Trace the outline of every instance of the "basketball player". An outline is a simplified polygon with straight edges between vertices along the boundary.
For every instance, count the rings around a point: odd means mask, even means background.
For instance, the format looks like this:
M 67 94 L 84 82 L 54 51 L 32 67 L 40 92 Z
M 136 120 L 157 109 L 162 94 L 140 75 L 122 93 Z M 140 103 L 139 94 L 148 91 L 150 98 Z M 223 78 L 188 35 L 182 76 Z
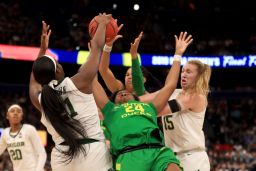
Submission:
M 54 59 L 50 56 L 44 55 L 48 47 L 48 42 L 51 31 L 50 31 L 48 26 L 43 22 L 43 30 L 41 44 L 41 49 L 38 57 L 34 62 L 31 74 L 30 85 L 30 97 L 33 104 L 42 114 L 41 121 L 46 127 L 48 131 L 51 135 L 55 144 L 51 154 L 51 165 L 53 171 L 79 171 L 83 170 L 94 171 L 106 171 L 112 169 L 112 163 L 110 155 L 105 143 L 105 138 L 101 129 L 97 108 L 92 92 L 92 81 L 98 70 L 98 65 L 103 47 L 105 43 L 105 38 L 106 24 L 111 20 L 111 15 L 108 15 L 104 14 L 99 14 L 96 20 L 99 23 L 95 34 L 91 41 L 91 50 L 87 62 L 81 66 L 77 74 L 71 77 L 64 77 L 64 72 L 62 66 Z
M 10 127 L 6 128 L 3 133 L 0 140 L 0 155 L 7 149 L 11 159 L 13 166 L 14 171 L 43 171 L 46 160 L 46 153 L 44 147 L 36 130 L 35 127 L 29 124 L 22 124 L 21 122 L 23 118 L 23 111 L 21 106 L 17 104 L 13 104 L 8 108 L 6 117 L 9 121 Z
M 181 161 L 184 171 L 210 171 L 210 165 L 207 153 L 206 153 L 204 132 L 203 131 L 203 126 L 207 104 L 207 97 L 209 90 L 209 83 L 211 72 L 210 67 L 206 64 L 204 64 L 198 60 L 190 60 L 183 66 L 181 74 L 181 85 L 182 89 L 176 89 L 170 98 L 169 102 L 170 110 L 170 114 L 162 117 L 163 128 L 165 141 L 165 145 L 173 149 L 176 154 L 177 158 Z
M 146 93 L 145 89 L 144 84 L 145 83 L 147 78 L 151 78 L 153 80 L 157 83 L 158 81 L 151 75 L 149 71 L 142 67 L 140 67 L 140 65 L 138 57 L 138 53 L 137 51 L 141 40 L 143 35 L 142 31 L 137 38 L 136 37 L 133 43 L 131 43 L 130 50 L 132 61 L 132 67 L 127 70 L 125 77 L 125 85 L 119 80 L 115 78 L 114 74 L 112 72 L 109 67 L 110 53 L 114 42 L 118 39 L 122 37 L 122 35 L 118 35 L 110 42 L 106 43 L 103 50 L 102 57 L 100 63 L 99 70 L 102 77 L 107 86 L 112 93 L 125 88 L 126 90 L 139 96 Z M 104 133 L 107 139 L 109 139 L 109 134 L 106 129 L 103 122 L 102 123 L 102 127 L 104 131 Z M 119 32 L 123 26 L 123 24 L 121 24 L 118 29 Z M 162 87 L 162 85 L 158 84 L 158 87 Z M 133 70 L 134 72 L 131 71 Z
M 161 171 L 168 170 L 176 171 L 181 169 L 179 163 L 171 149 L 164 147 L 162 134 L 157 124 L 157 114 L 166 104 L 170 96 L 173 92 L 177 84 L 179 76 L 181 56 L 176 55 L 174 59 L 173 65 L 166 79 L 165 85 L 158 93 L 152 103 L 146 103 L 140 102 L 137 96 L 126 90 L 120 90 L 113 94 L 113 95 L 110 101 L 104 90 L 97 80 L 95 78 L 93 85 L 93 91 L 98 107 L 101 109 L 104 116 L 104 124 L 110 132 L 110 147 L 112 155 L 116 157 L 116 170 L 127 171 L 133 170 L 134 171 Z M 192 42 L 191 37 L 187 37 L 183 35 L 179 39 L 185 42 L 187 46 Z M 175 41 L 178 41 L 177 36 Z
M 169 101 L 169 106 L 165 107 L 162 111 L 158 113 L 158 116 L 167 115 L 162 117 L 162 121 L 165 140 L 165 145 L 173 149 L 177 157 L 181 162 L 181 164 L 184 168 L 185 171 L 193 171 L 197 170 L 204 171 L 209 171 L 210 167 L 209 160 L 206 152 L 205 151 L 205 140 L 203 130 L 202 130 L 207 103 L 207 97 L 209 90 L 209 83 L 211 72 L 211 70 L 209 66 L 197 60 L 192 60 L 184 65 L 181 74 L 181 85 L 182 89 L 175 90 Z M 184 42 L 176 42 L 176 50 L 175 54 L 182 56 L 184 54 L 185 50 Z M 148 102 L 152 101 L 158 92 L 154 92 L 156 93 L 147 94 L 140 96 L 140 100 L 144 102 Z M 181 34 L 187 34 L 185 31 L 185 33 L 181 32 Z

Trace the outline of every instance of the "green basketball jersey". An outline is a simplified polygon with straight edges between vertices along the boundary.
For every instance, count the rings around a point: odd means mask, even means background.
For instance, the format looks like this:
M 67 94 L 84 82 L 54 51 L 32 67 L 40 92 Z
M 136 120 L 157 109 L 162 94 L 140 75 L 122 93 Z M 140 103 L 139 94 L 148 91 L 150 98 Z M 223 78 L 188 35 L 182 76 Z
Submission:
M 118 150 L 120 150 L 128 146 L 136 146 L 142 144 L 159 143 L 163 143 L 163 138 L 161 132 L 158 127 L 157 122 L 157 114 L 156 109 L 152 103 L 144 103 L 132 100 L 126 103 L 122 104 L 115 104 L 110 101 L 106 104 L 102 110 L 104 117 L 104 124 L 109 132 L 111 145 L 111 153 L 116 155 Z
M 101 129 L 102 129 L 106 139 L 109 140 L 110 138 L 109 133 L 103 122 L 103 120 L 101 120 L 100 123 Z

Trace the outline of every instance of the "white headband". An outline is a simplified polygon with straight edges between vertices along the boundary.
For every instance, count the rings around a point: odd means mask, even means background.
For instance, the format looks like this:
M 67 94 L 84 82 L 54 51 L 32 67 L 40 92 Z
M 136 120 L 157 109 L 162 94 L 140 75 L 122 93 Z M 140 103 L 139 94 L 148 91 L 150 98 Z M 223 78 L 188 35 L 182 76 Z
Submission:
M 7 111 L 9 112 L 10 110 L 16 107 L 17 108 L 22 109 L 20 105 L 16 104 L 14 104 L 10 106 Z
M 56 72 L 57 65 L 55 60 L 52 56 L 46 55 L 43 56 L 47 57 L 54 63 L 55 71 Z
M 55 86 L 58 85 L 58 81 L 57 80 L 53 80 L 49 82 L 48 84 L 53 90 Z

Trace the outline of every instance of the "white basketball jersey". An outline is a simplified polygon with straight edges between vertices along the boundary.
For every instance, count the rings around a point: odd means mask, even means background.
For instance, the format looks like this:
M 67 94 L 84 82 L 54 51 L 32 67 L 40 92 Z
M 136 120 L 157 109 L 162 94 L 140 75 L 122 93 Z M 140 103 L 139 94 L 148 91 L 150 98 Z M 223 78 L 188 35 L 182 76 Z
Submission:
M 104 140 L 105 138 L 102 130 L 100 127 L 100 122 L 98 114 L 98 110 L 95 102 L 93 94 L 85 94 L 78 90 L 70 78 L 66 77 L 63 81 L 56 86 L 55 89 L 62 92 L 61 96 L 63 100 L 63 101 L 66 105 L 66 108 L 70 115 L 72 117 L 80 121 L 86 131 L 88 138 L 90 138 L 98 140 Z M 55 143 L 55 144 L 59 144 L 64 141 L 63 139 L 56 131 L 53 127 L 51 123 L 45 118 L 45 114 L 43 113 L 42 112 L 41 122 L 44 124 L 52 138 Z M 39 100 L 41 103 L 41 93 L 39 96 Z
M 201 149 L 204 150 L 205 148 L 205 139 L 203 129 L 202 131 L 204 120 L 206 108 L 204 111 L 197 113 L 187 110 L 181 111 L 167 115 L 163 116 L 162 119 L 163 129 L 165 141 L 165 145 L 169 147 L 175 152 L 181 152 L 189 150 L 197 149 Z M 172 95 L 171 96 L 169 100 L 174 99 L 180 94 L 181 90 L 182 89 L 176 89 Z
M 0 155 L 7 148 L 9 154 L 13 165 L 14 171 L 35 171 L 37 166 L 38 158 L 38 151 L 44 151 L 44 149 L 43 145 L 35 147 L 35 143 L 32 142 L 35 141 L 40 141 L 39 136 L 34 134 L 37 134 L 36 130 L 32 125 L 24 124 L 23 125 L 20 131 L 15 135 L 11 135 L 10 132 L 10 127 L 5 129 L 0 141 Z M 42 166 L 41 170 L 42 171 L 43 171 L 43 166 Z M 43 149 L 38 149 L 39 147 Z

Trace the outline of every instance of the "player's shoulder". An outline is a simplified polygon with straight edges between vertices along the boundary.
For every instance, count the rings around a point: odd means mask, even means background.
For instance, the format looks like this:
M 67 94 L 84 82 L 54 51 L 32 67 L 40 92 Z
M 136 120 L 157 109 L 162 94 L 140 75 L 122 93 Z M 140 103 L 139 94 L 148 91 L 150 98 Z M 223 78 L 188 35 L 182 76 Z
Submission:
M 64 78 L 59 80 L 54 83 L 54 87 L 59 87 L 65 85 L 65 86 L 69 84 L 71 84 L 69 83 L 73 81 L 68 77 L 64 77 Z
M 78 89 L 74 83 L 72 79 L 73 78 L 67 77 L 66 77 L 63 79 L 58 81 L 58 84 L 55 85 L 55 89 L 57 89 L 63 91 L 71 91 L 76 90 Z
M 192 106 L 194 106 L 196 108 L 200 108 L 198 109 L 203 110 L 207 105 L 207 97 L 205 95 L 201 94 L 197 94 L 193 95 L 193 96 L 191 100 L 192 104 Z
M 205 95 L 201 94 L 197 94 L 199 93 L 193 95 L 193 100 L 197 102 L 205 102 L 206 98 L 207 99 Z
M 8 128 L 4 128 L 3 133 L 3 135 L 7 133 L 9 134 L 10 130 L 10 127 L 6 127 Z
M 173 94 L 176 93 L 181 93 L 182 91 L 182 89 L 175 89 L 173 93 Z
M 169 100 L 175 99 L 182 91 L 182 89 L 175 89 L 171 96 L 170 95 Z
M 6 127 L 8 128 L 4 128 L 2 132 L 0 134 L 1 134 L 0 137 L 4 137 L 3 138 L 7 136 L 9 136 L 10 131 L 10 127 Z
M 36 130 L 35 126 L 30 124 L 26 124 L 28 123 L 24 124 L 23 123 L 23 128 L 27 130 Z

